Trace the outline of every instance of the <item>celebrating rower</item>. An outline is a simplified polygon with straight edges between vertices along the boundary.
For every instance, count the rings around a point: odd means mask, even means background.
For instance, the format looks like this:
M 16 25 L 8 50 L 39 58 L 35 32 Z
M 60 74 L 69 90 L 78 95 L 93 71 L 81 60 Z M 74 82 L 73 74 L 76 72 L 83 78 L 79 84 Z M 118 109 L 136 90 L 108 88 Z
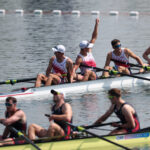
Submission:
M 104 69 L 111 70 L 113 69 L 119 71 L 120 73 L 131 74 L 130 66 L 127 64 L 125 63 L 129 63 L 129 57 L 131 57 L 137 61 L 137 63 L 141 65 L 142 66 L 144 66 L 145 65 L 140 58 L 141 57 L 139 57 L 133 53 L 130 49 L 126 48 L 122 48 L 121 45 L 120 40 L 116 39 L 115 39 L 111 41 L 111 44 L 114 50 L 108 53 L 107 56 Z M 109 76 L 109 72 L 103 72 L 103 77 L 107 77 Z M 111 61 L 113 60 L 115 65 L 114 67 L 109 66 Z M 145 70 L 141 69 L 140 68 L 140 72 L 142 72 Z
M 110 133 L 111 135 L 118 134 L 122 134 L 130 132 L 136 132 L 140 129 L 140 125 L 137 114 L 134 108 L 123 100 L 121 97 L 121 91 L 119 89 L 115 88 L 114 88 L 108 91 L 108 97 L 112 103 L 110 107 L 106 112 L 106 113 L 99 118 L 94 124 L 100 124 L 104 121 L 114 112 L 120 120 L 122 124 L 114 123 L 113 122 L 112 126 L 117 127 L 117 128 Z
M 30 139 L 33 140 L 34 140 L 36 136 L 40 137 L 44 137 L 61 136 L 65 136 L 66 134 L 66 138 L 68 138 L 67 135 L 69 135 L 71 133 L 71 129 L 70 126 L 66 125 L 65 122 L 72 122 L 72 109 L 70 104 L 69 103 L 65 103 L 64 99 L 64 95 L 63 94 L 53 90 L 50 92 L 53 94 L 53 98 L 54 104 L 52 108 L 52 115 L 49 116 L 50 125 L 48 129 L 45 129 L 40 126 L 36 124 L 32 124 L 29 126 L 28 133 Z
M 6 101 L 5 103 L 6 107 L 5 116 L 7 118 L 2 118 L 0 119 L 0 123 L 6 126 L 2 136 L 1 135 L 1 140 L 7 141 L 7 144 L 13 144 L 15 139 L 16 138 L 19 136 L 14 133 L 14 132 L 9 130 L 9 126 L 13 127 L 14 128 L 19 131 L 23 132 L 25 135 L 27 126 L 26 120 L 26 116 L 24 112 L 20 109 L 19 109 L 16 107 L 17 103 L 17 99 L 13 97 L 9 97 L 5 99 L 7 100 Z
M 90 80 L 94 80 L 96 79 L 96 75 L 95 71 L 82 65 L 93 66 L 91 67 L 96 67 L 96 63 L 92 54 L 92 49 L 91 49 L 94 45 L 95 42 L 97 38 L 98 33 L 98 29 L 99 19 L 96 19 L 95 25 L 91 40 L 89 42 L 85 40 L 80 43 L 79 45 L 80 49 L 81 49 L 79 54 L 77 56 L 75 64 L 73 68 L 73 75 L 75 80 L 84 81 Z M 81 71 L 81 75 L 79 75 L 75 73 L 76 71 L 80 66 Z
M 149 48 L 148 47 L 144 53 L 143 52 L 143 57 L 146 61 L 147 59 L 147 61 L 150 66 L 150 58 L 148 56 L 150 53 L 150 47 Z
M 35 87 L 40 87 L 42 82 L 44 82 L 46 87 L 47 86 L 54 84 L 54 85 L 67 82 L 72 82 L 71 79 L 71 75 L 73 67 L 73 63 L 72 60 L 64 55 L 65 51 L 65 47 L 62 45 L 58 45 L 51 49 L 54 51 L 55 56 L 52 56 L 50 59 L 49 64 L 46 71 L 46 75 L 42 74 L 38 74 L 37 79 L 35 85 Z

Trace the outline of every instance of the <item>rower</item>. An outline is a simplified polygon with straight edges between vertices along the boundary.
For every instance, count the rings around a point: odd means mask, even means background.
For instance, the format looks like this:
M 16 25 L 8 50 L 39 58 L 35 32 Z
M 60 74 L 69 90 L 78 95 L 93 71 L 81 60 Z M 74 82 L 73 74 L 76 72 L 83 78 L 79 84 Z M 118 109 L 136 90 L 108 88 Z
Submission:
M 48 129 L 44 129 L 44 128 L 36 124 L 31 124 L 29 127 L 28 131 L 28 135 L 31 140 L 34 140 L 36 136 L 41 137 L 45 137 L 62 136 L 66 136 L 67 139 L 69 134 L 70 136 L 71 131 L 71 127 L 66 124 L 65 122 L 72 122 L 72 109 L 70 104 L 69 103 L 65 103 L 64 98 L 64 97 L 63 93 L 60 93 L 56 91 L 52 90 L 51 89 L 51 93 L 53 94 L 53 100 L 54 104 L 52 108 L 52 115 L 49 116 L 50 125 Z
M 74 67 L 73 68 L 73 76 L 75 80 L 80 81 L 94 80 L 96 79 L 96 75 L 95 70 L 90 69 L 92 68 L 87 68 L 83 66 L 82 67 L 82 63 L 84 65 L 95 67 L 96 67 L 96 63 L 92 54 L 92 49 L 91 49 L 94 45 L 95 42 L 97 38 L 98 33 L 98 29 L 99 19 L 96 19 L 95 25 L 91 40 L 89 42 L 86 40 L 82 41 L 79 45 L 80 49 L 80 53 L 77 56 Z M 80 66 L 81 74 L 81 75 L 75 73 L 76 71 Z
M 55 56 L 52 56 L 50 59 L 49 64 L 46 71 L 46 75 L 42 74 L 38 74 L 37 79 L 35 85 L 35 87 L 40 87 L 42 82 L 46 83 L 45 84 L 45 86 L 49 86 L 53 84 L 56 85 L 61 83 L 72 82 L 71 79 L 71 75 L 73 67 L 73 63 L 72 60 L 64 55 L 65 51 L 65 47 L 62 45 L 58 45 L 51 49 L 54 51 Z
M 109 98 L 111 102 L 111 106 L 110 107 L 106 112 L 106 113 L 99 118 L 94 124 L 100 124 L 104 121 L 114 112 L 120 120 L 121 122 L 121 124 L 117 123 L 112 123 L 112 127 L 118 127 L 109 134 L 113 135 L 116 134 L 120 134 L 136 132 L 140 129 L 140 125 L 137 114 L 134 108 L 129 104 L 124 101 L 121 97 L 121 91 L 119 89 L 115 88 L 108 90 L 108 98 Z
M 150 66 L 150 58 L 148 56 L 150 53 L 150 46 L 149 49 L 148 47 L 144 53 L 143 52 L 143 57 L 148 63 Z
M 129 63 L 129 57 L 131 57 L 137 61 L 137 63 L 141 65 L 142 66 L 144 66 L 145 65 L 140 58 L 141 57 L 139 57 L 133 53 L 130 49 L 126 48 L 122 48 L 121 45 L 120 40 L 116 39 L 115 39 L 111 41 L 111 44 L 114 50 L 108 53 L 107 56 L 104 69 L 108 70 L 112 70 L 112 69 L 121 72 L 119 73 L 131 74 L 130 67 L 128 64 Z M 103 72 L 102 78 L 103 77 L 107 77 L 109 76 L 109 72 Z M 111 61 L 113 60 L 115 65 L 114 67 L 109 66 Z M 140 68 L 140 72 L 142 72 L 145 70 L 141 69 Z M 127 64 L 125 64 L 126 62 Z M 124 63 L 121 63 L 122 62 Z
M 14 143 L 16 138 L 18 138 L 18 135 L 17 135 L 13 132 L 9 130 L 9 126 L 10 126 L 21 132 L 25 134 L 26 132 L 27 124 L 26 120 L 26 116 L 24 112 L 23 111 L 23 110 L 17 108 L 17 99 L 13 97 L 7 97 L 5 103 L 6 107 L 5 116 L 7 118 L 2 118 L 0 119 L 0 123 L 6 126 L 4 130 L 2 137 L 1 135 L 1 140 L 8 141 L 10 141 L 6 143 L 8 144 L 12 144 Z M 2 146 L 2 143 L 1 144 Z

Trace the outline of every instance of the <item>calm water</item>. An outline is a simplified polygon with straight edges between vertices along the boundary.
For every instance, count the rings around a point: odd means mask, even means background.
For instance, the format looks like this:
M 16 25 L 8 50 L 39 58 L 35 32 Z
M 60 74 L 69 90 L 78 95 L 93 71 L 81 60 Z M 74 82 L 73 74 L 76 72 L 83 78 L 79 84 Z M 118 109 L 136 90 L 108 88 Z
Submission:
M 100 19 L 99 34 L 93 52 L 98 67 L 103 67 L 104 65 L 106 55 L 111 49 L 110 41 L 115 38 L 120 39 L 123 46 L 129 48 L 140 57 L 144 51 L 149 45 L 150 32 L 149 27 L 150 26 L 149 11 L 150 1 L 148 0 L 104 0 L 86 0 L 84 1 L 76 0 L 15 0 L 11 1 L 7 0 L 0 0 L 0 8 L 7 10 L 5 15 L 0 14 L 0 69 L 1 67 L 0 76 L 1 81 L 14 78 L 15 79 L 29 77 L 35 77 L 40 72 L 45 72 L 49 59 L 53 54 L 51 48 L 57 44 L 64 44 L 66 47 L 66 56 L 69 56 L 74 61 L 79 51 L 78 46 L 81 40 L 90 40 L 94 25 L 96 16 L 89 13 L 93 10 L 98 10 L 101 12 Z M 107 110 L 110 104 L 107 98 L 107 91 L 104 92 L 90 93 L 83 95 L 74 95 L 66 99 L 72 106 L 74 114 L 74 124 L 91 124 L 101 115 Z M 134 106 L 138 112 L 141 123 L 141 127 L 147 127 L 150 123 L 150 113 L 149 109 L 150 101 L 149 102 L 150 91 L 149 87 L 139 87 L 134 89 L 123 89 L 123 98 Z M 28 124 L 32 123 L 36 123 L 44 127 L 48 127 L 49 123 L 47 119 L 44 115 L 46 113 L 50 113 L 50 108 L 52 101 L 46 99 L 42 101 L 19 101 L 17 106 L 26 112 L 28 120 Z M 70 12 L 73 10 L 79 10 L 85 13 L 78 16 L 69 14 L 65 14 L 60 16 L 48 13 L 41 15 L 35 15 L 31 12 L 37 9 L 41 9 L 45 11 L 50 11 L 58 8 L 64 12 Z M 10 91 L 13 89 L 26 86 L 31 86 L 34 84 L 25 83 L 21 84 L 17 84 L 13 86 L 9 85 L 0 85 L 0 92 Z M 133 10 L 140 11 L 140 17 L 131 17 L 128 13 Z M 120 12 L 119 16 L 109 16 L 109 10 L 116 10 Z M 24 9 L 25 13 L 23 16 L 13 13 L 17 9 Z M 0 114 L 3 118 L 5 107 L 2 101 L 0 104 Z M 108 121 L 116 120 L 115 115 L 113 115 Z M 1 124 L 0 130 L 2 134 L 3 127 Z M 135 63 L 132 59 L 131 62 Z

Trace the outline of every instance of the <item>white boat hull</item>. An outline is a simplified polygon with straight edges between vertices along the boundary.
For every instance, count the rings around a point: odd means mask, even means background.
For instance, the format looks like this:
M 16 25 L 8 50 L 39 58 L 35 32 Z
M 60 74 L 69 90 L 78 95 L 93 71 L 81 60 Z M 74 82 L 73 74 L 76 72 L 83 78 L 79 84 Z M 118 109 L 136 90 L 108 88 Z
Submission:
M 112 88 L 121 88 L 119 89 L 126 88 L 132 88 L 138 86 L 143 86 L 150 85 L 150 81 L 143 80 L 131 77 L 125 76 L 121 76 L 123 77 L 117 77 L 104 79 L 100 79 L 96 80 L 83 82 L 71 83 L 64 84 L 58 85 L 49 86 L 37 88 L 31 88 L 25 91 L 19 91 L 7 93 L 1 93 L 0 96 L 0 100 L 3 100 L 7 98 L 5 97 L 12 96 L 13 96 L 17 98 L 18 99 L 26 99 L 24 100 L 31 99 L 35 100 L 40 99 L 48 99 L 52 98 L 52 94 L 50 92 L 51 89 L 61 92 L 67 95 L 74 94 L 86 93 L 91 92 L 101 91 L 106 90 Z M 139 76 L 150 79 L 150 73 L 145 73 L 147 74 L 141 74 L 137 76 Z

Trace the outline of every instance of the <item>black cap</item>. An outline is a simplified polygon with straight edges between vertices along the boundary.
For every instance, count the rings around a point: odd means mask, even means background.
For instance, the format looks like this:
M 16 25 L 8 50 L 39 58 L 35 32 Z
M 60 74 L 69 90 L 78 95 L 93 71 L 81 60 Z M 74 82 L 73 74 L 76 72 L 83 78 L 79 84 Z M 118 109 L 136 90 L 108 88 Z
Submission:
M 58 93 L 58 92 L 52 89 L 51 92 L 53 95 L 57 95 Z

